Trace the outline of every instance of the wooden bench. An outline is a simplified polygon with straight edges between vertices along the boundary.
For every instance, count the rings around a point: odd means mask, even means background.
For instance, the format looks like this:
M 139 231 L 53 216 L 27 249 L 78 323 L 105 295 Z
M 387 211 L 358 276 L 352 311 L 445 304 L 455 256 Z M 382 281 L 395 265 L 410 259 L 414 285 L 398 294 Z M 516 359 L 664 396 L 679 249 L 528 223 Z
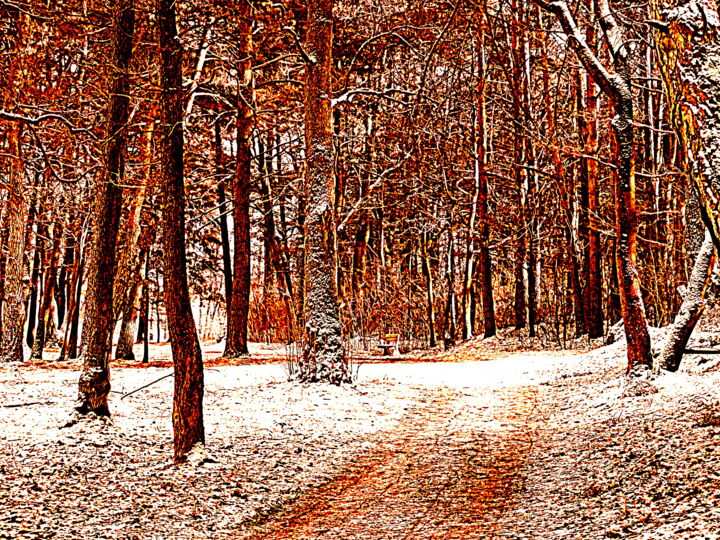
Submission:
M 399 346 L 399 334 L 385 334 L 380 340 L 379 347 L 383 353 L 384 356 L 400 357 Z

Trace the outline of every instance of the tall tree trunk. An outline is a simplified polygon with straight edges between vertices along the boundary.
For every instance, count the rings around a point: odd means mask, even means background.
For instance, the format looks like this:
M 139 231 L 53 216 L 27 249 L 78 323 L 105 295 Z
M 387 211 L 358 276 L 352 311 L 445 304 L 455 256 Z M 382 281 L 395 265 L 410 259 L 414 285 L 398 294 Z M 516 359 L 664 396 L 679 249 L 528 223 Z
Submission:
M 6 269 L 8 245 L 9 228 L 10 216 L 7 207 L 6 198 L 3 205 L 2 217 L 0 219 L 0 341 L 2 337 L 2 305 L 4 301 L 5 273 Z
M 121 212 L 123 179 L 125 166 L 124 155 L 126 144 L 126 127 L 129 111 L 129 65 L 132 52 L 135 18 L 133 0 L 112 0 L 109 8 L 113 17 L 111 44 L 111 78 L 106 124 L 105 169 L 95 185 L 95 201 L 92 245 L 93 251 L 88 260 L 88 280 L 82 338 L 82 358 L 83 368 L 79 381 L 79 390 L 76 409 L 80 414 L 94 413 L 109 416 L 108 397 L 110 389 L 109 366 L 114 322 L 113 309 L 113 289 L 116 266 L 116 246 Z
M 62 328 L 65 323 L 68 299 L 67 294 L 69 284 L 68 269 L 73 263 L 74 249 L 66 236 L 65 245 L 63 249 L 62 263 L 59 267 L 58 271 L 57 284 L 54 295 L 57 308 L 57 314 L 58 328 Z M 68 222 L 72 218 L 68 215 Z
M 38 324 L 32 348 L 31 359 L 41 359 L 46 345 L 46 340 L 56 341 L 53 309 L 52 304 L 57 286 L 57 278 L 61 247 L 61 241 L 64 234 L 60 216 L 55 216 L 56 221 L 51 226 L 52 245 L 45 254 L 44 273 L 44 285 L 39 310 Z
M 64 335 L 59 360 L 62 361 L 69 357 L 76 358 L 76 349 L 77 335 L 76 318 L 79 322 L 77 315 L 79 311 L 79 294 L 81 286 L 82 268 L 83 263 L 80 242 L 77 240 L 73 240 L 72 245 L 73 252 L 72 261 L 72 266 L 69 272 L 69 285 L 67 294 L 68 302 Z
M 479 13 L 481 18 L 478 41 L 477 109 L 475 118 L 474 143 L 476 156 L 474 166 L 474 207 L 473 212 L 477 214 L 478 227 L 477 238 L 477 259 L 473 276 L 473 291 L 479 292 L 483 313 L 483 334 L 486 338 L 496 335 L 496 327 L 492 280 L 492 261 L 489 247 L 490 231 L 490 220 L 488 214 L 488 173 L 487 92 L 486 88 L 488 73 L 486 44 L 487 34 L 487 22 L 484 10 Z M 470 328 L 467 338 L 474 333 L 471 301 L 469 308 L 471 313 L 466 315 L 465 325 Z
M 445 267 L 446 275 L 447 297 L 446 301 L 445 318 L 444 347 L 447 349 L 455 345 L 456 340 L 457 298 L 455 290 L 455 257 L 454 234 L 451 229 L 449 232 L 448 249 Z
M 38 303 L 41 296 L 42 260 L 42 244 L 46 235 L 46 230 L 45 233 L 36 235 L 36 240 L 32 263 L 32 270 L 30 284 L 30 290 L 27 314 L 26 342 L 28 346 L 32 348 L 34 342 L 37 323 L 37 317 Z M 38 223 L 38 233 L 42 232 L 41 223 Z M 27 243 L 28 234 L 25 237 Z
M 537 158 L 534 140 L 524 133 L 525 159 L 528 166 L 525 172 L 523 189 L 525 201 L 523 206 L 525 227 L 527 227 L 526 242 L 526 259 L 525 263 L 526 283 L 528 336 L 533 338 L 536 334 L 538 283 L 537 279 L 538 267 L 538 257 L 536 251 L 538 231 L 538 225 L 536 201 L 537 181 Z M 530 47 L 530 36 L 528 30 L 523 30 L 521 37 L 522 51 L 522 106 L 524 122 L 524 129 L 528 134 L 535 121 L 533 117 L 532 82 L 532 62 Z M 537 21 L 531 19 L 531 14 L 536 11 L 530 5 L 526 5 L 528 0 L 521 0 L 523 5 L 524 17 L 521 22 L 525 28 L 532 28 L 537 26 Z
M 221 234 L 221 242 L 223 266 L 224 289 L 225 295 L 225 306 L 226 318 L 229 318 L 231 310 L 232 286 L 232 265 L 229 235 L 227 202 L 225 191 L 225 160 L 222 146 L 220 121 L 216 121 L 215 126 L 215 166 L 218 177 L 217 185 L 219 209 L 220 214 L 219 219 L 219 226 Z
M 523 0 L 512 0 L 511 5 L 512 18 L 508 30 L 508 55 L 509 67 L 507 75 L 511 90 L 512 105 L 514 156 L 515 178 L 518 197 L 519 218 L 516 224 L 515 252 L 514 257 L 514 297 L 513 306 L 514 325 L 517 330 L 527 327 L 528 292 L 527 281 L 528 269 L 528 240 L 530 235 L 528 220 L 528 199 L 529 173 L 526 167 L 528 158 L 527 145 L 524 104 L 526 82 L 524 75 L 525 32 L 524 28 L 525 10 Z
M 237 106 L 237 164 L 232 186 L 233 196 L 233 228 L 234 250 L 232 289 L 230 308 L 227 318 L 227 333 L 225 350 L 222 356 L 232 358 L 248 354 L 247 333 L 251 283 L 250 242 L 250 198 L 252 157 L 251 153 L 253 120 L 252 47 L 251 4 L 245 1 L 240 3 L 239 28 L 237 39 L 241 61 L 238 67 L 239 91 Z
M 0 343 L 0 362 L 20 362 L 24 361 L 23 348 L 23 329 L 25 318 L 25 285 L 23 281 L 24 271 L 25 229 L 28 210 L 25 192 L 23 169 L 21 154 L 21 125 L 13 124 L 8 127 L 9 172 L 8 195 L 6 210 L 8 214 L 8 229 L 7 258 L 5 276 L 5 297 L 2 307 L 3 331 Z
M 161 59 L 160 64 L 160 169 L 162 200 L 162 234 L 164 254 L 164 295 L 174 368 L 173 430 L 174 434 L 174 456 L 176 461 L 183 461 L 190 450 L 197 444 L 204 444 L 203 401 L 204 387 L 202 355 L 192 311 L 187 276 L 187 262 L 185 246 L 185 201 L 183 168 L 184 148 L 182 69 L 183 51 L 177 34 L 175 0 L 157 0 L 157 17 L 158 39 Z
M 578 97 L 580 112 L 578 116 L 584 156 L 581 160 L 580 177 L 580 197 L 581 201 L 580 234 L 584 244 L 583 272 L 585 285 L 584 298 L 584 316 L 588 336 L 593 339 L 602 336 L 604 331 L 604 315 L 602 303 L 602 277 L 601 250 L 599 226 L 599 167 L 597 159 L 598 149 L 598 97 L 595 83 L 588 74 L 579 74 L 580 86 Z M 594 51 L 597 42 L 594 24 L 588 24 L 585 34 L 589 48 Z M 587 0 L 589 9 L 592 10 L 593 0 Z
M 635 152 L 632 95 L 630 84 L 630 76 L 629 72 L 623 77 L 627 84 L 619 94 L 613 124 L 615 135 L 618 169 L 613 176 L 615 180 L 617 249 L 616 254 L 622 314 L 627 338 L 628 360 L 628 371 L 641 367 L 650 367 L 652 363 L 650 340 L 641 291 L 636 260 L 637 256 L 637 213 L 635 197 Z
M 335 281 L 335 233 L 333 192 L 334 188 L 334 158 L 331 117 L 331 84 L 333 29 L 333 0 L 319 0 L 309 4 L 305 48 L 309 56 L 306 60 L 305 111 L 305 132 L 306 154 L 305 189 L 307 196 L 307 210 L 305 226 L 305 346 L 299 366 L 298 378 L 305 382 L 325 381 L 337 384 L 351 381 L 350 371 L 343 347 Z
M 70 328 L 70 332 L 67 341 L 67 358 L 74 359 L 78 357 L 78 342 L 80 327 L 80 309 L 82 293 L 82 284 L 86 261 L 86 255 L 81 247 L 78 256 L 80 260 L 79 266 L 73 287 L 74 289 L 75 304 Z
M 142 304 L 141 323 L 143 330 L 142 340 L 143 342 L 143 363 L 148 363 L 150 358 L 149 350 L 150 310 L 150 283 L 149 279 L 150 259 L 150 250 L 148 250 L 144 262 L 144 278 L 142 286 Z

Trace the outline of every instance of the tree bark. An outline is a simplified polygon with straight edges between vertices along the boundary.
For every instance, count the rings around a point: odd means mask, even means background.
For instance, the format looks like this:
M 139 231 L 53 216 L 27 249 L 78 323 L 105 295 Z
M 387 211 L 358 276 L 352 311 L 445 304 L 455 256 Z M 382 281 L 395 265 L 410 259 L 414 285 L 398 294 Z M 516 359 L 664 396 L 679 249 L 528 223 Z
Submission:
M 69 273 L 68 302 L 67 317 L 62 346 L 59 359 L 61 362 L 67 358 L 75 358 L 77 351 L 77 335 L 79 320 L 80 288 L 81 290 L 83 264 L 81 246 L 79 240 L 73 240 L 72 248 L 74 253 L 72 259 L 72 266 Z
M 495 308 L 494 304 L 492 280 L 492 260 L 489 246 L 490 234 L 490 226 L 488 198 L 488 145 L 487 122 L 487 94 L 486 89 L 488 70 L 486 55 L 486 45 L 487 21 L 482 11 L 479 41 L 479 61 L 477 111 L 475 119 L 475 147 L 476 151 L 475 168 L 476 211 L 478 224 L 477 257 L 473 289 L 480 294 L 483 313 L 483 334 L 485 338 L 491 337 L 496 334 Z
M 219 226 L 221 234 L 221 240 L 223 267 L 223 274 L 225 298 L 226 318 L 228 318 L 231 310 L 232 284 L 232 265 L 227 212 L 228 214 L 225 190 L 225 163 L 224 152 L 222 146 L 220 121 L 216 121 L 215 126 L 215 166 L 218 177 L 217 186 L 219 209 Z
M 118 340 L 115 353 L 115 358 L 121 360 L 135 360 L 134 350 L 135 338 L 139 308 L 139 295 L 142 282 L 140 273 L 141 269 L 141 265 L 145 258 L 144 252 L 139 255 L 139 262 L 140 262 L 132 279 L 130 289 L 127 293 L 128 297 L 127 301 L 122 313 L 122 318 Z
M 8 145 L 10 165 L 7 206 L 8 217 L 8 231 L 7 256 L 5 275 L 5 296 L 2 308 L 3 331 L 0 343 L 0 362 L 20 362 L 24 361 L 23 348 L 23 330 L 25 318 L 25 286 L 23 278 L 24 273 L 25 228 L 28 210 L 23 179 L 23 167 L 21 155 L 21 125 L 13 124 L 8 127 Z
M 33 250 L 32 271 L 30 279 L 30 298 L 28 302 L 27 317 L 27 329 L 25 332 L 25 341 L 28 347 L 32 347 L 35 340 L 35 327 L 37 323 L 37 305 L 40 294 L 40 268 L 42 265 L 39 246 L 37 244 Z
M 238 41 L 240 63 L 238 67 L 239 91 L 237 106 L 237 164 L 232 186 L 233 196 L 233 233 L 234 247 L 232 289 L 230 308 L 227 318 L 227 333 L 224 357 L 234 358 L 248 354 L 247 334 L 251 281 L 250 206 L 251 170 L 252 160 L 251 151 L 254 116 L 252 107 L 253 99 L 252 63 L 251 59 L 252 49 L 251 2 L 240 2 Z
M 664 22 L 652 22 L 657 29 L 654 33 L 659 67 L 667 99 L 670 116 L 682 150 L 683 166 L 695 188 L 700 204 L 701 217 L 711 235 L 716 251 L 720 252 L 720 164 L 720 72 L 717 68 L 720 58 L 720 8 L 717 3 L 694 0 L 663 2 L 652 0 L 650 4 L 651 15 Z
M 671 332 L 655 364 L 656 368 L 674 372 L 678 370 L 687 344 L 697 323 L 705 309 L 705 295 L 711 280 L 711 275 L 715 264 L 716 256 L 711 234 L 706 230 L 705 238 L 696 258 L 689 281 L 687 285 L 682 304 L 675 318 Z
M 183 168 L 184 148 L 182 69 L 183 51 L 177 34 L 175 0 L 157 0 L 157 23 L 160 54 L 160 121 L 159 125 L 160 145 L 160 169 L 162 200 L 162 234 L 164 254 L 164 295 L 174 368 L 173 430 L 174 434 L 174 457 L 176 461 L 184 461 L 188 452 L 197 444 L 204 444 L 203 401 L 204 388 L 202 355 L 192 311 L 187 276 L 187 262 L 185 246 L 185 201 Z
M 331 87 L 333 28 L 333 0 L 320 0 L 309 4 L 305 45 L 306 54 L 305 119 L 306 166 L 305 175 L 305 189 L 307 196 L 307 210 L 305 224 L 305 346 L 299 363 L 298 378 L 304 382 L 328 382 L 339 384 L 351 381 L 350 371 L 343 347 L 335 281 L 335 233 L 333 192 L 334 182 L 334 154 L 331 118 Z
M 588 75 L 579 75 L 580 83 L 578 99 L 580 112 L 579 117 L 580 134 L 582 138 L 584 156 L 581 160 L 580 177 L 581 204 L 580 235 L 584 243 L 583 273 L 585 286 L 584 295 L 584 317 L 588 336 L 592 339 L 602 337 L 604 330 L 604 315 L 602 303 L 602 274 L 600 237 L 598 219 L 600 209 L 599 200 L 599 166 L 596 157 L 598 153 L 598 98 L 595 81 Z M 594 24 L 588 24 L 585 34 L 588 46 L 592 51 L 596 50 L 597 39 Z M 592 0 L 588 0 L 588 9 L 592 9 Z
M 614 65 L 614 72 L 607 68 L 588 45 L 585 37 L 580 31 L 566 2 L 562 0 L 551 1 L 535 0 L 538 5 L 555 14 L 568 38 L 568 43 L 592 78 L 611 99 L 615 110 L 615 116 L 612 122 L 614 133 L 614 151 L 617 168 L 613 173 L 616 217 L 616 260 L 621 309 L 627 340 L 628 373 L 638 368 L 649 368 L 652 364 L 651 345 L 641 292 L 636 261 L 637 251 L 637 213 L 635 195 L 635 143 L 632 88 L 629 55 L 631 51 L 628 40 L 622 34 L 606 0 L 597 0 L 596 5 L 597 15 L 601 23 Z
M 126 127 L 129 111 L 129 67 L 132 50 L 135 23 L 134 0 L 113 0 L 109 7 L 113 18 L 111 44 L 111 76 L 106 131 L 107 140 L 104 157 L 105 170 L 95 186 L 95 199 L 93 237 L 92 242 L 93 250 L 88 259 L 88 281 L 82 337 L 82 358 L 83 368 L 79 382 L 79 390 L 76 409 L 80 414 L 94 413 L 109 416 L 108 398 L 110 387 L 108 363 L 112 347 L 112 336 L 114 323 L 113 308 L 113 289 L 116 266 L 116 246 L 121 212 L 122 196 L 121 188 L 125 167 Z
M 150 321 L 149 317 L 150 313 L 150 282 L 149 278 L 150 260 L 150 252 L 148 249 L 144 263 L 144 279 L 142 285 L 142 310 L 141 319 L 140 319 L 143 331 L 142 337 L 143 345 L 143 363 L 148 363 L 150 358 L 149 347 L 149 339 Z
M 39 315 L 37 329 L 34 338 L 31 355 L 32 359 L 41 359 L 45 348 L 47 339 L 56 340 L 55 332 L 54 315 L 52 307 L 52 303 L 57 285 L 57 279 L 63 233 L 63 228 L 60 216 L 56 216 L 55 221 L 51 226 L 52 245 L 45 254 L 44 273 L 44 284 L 39 309 Z
M 437 347 L 436 323 L 434 282 L 430 260 L 429 234 L 424 231 L 421 236 L 421 256 L 422 272 L 425 278 L 426 284 L 426 308 L 428 329 L 429 343 L 430 347 Z
M 5 275 L 7 259 L 9 228 L 9 213 L 7 210 L 6 198 L 3 205 L 2 217 L 0 219 L 0 341 L 2 338 L 2 305 L 4 302 Z

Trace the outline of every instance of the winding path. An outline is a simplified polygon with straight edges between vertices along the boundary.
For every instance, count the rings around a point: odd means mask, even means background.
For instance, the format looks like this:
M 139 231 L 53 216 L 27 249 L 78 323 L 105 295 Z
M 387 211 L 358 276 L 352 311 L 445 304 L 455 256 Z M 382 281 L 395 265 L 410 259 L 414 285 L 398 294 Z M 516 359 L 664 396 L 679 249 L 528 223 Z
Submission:
M 382 433 L 376 439 L 374 448 L 358 457 L 346 470 L 324 485 L 307 491 L 246 531 L 244 538 L 261 539 L 375 539 L 490 538 L 503 534 L 499 518 L 515 503 L 515 496 L 523 486 L 523 469 L 535 441 L 541 390 L 536 386 L 517 386 L 497 389 L 481 388 L 463 392 L 448 388 L 439 389 L 424 402 L 409 411 L 396 430 Z

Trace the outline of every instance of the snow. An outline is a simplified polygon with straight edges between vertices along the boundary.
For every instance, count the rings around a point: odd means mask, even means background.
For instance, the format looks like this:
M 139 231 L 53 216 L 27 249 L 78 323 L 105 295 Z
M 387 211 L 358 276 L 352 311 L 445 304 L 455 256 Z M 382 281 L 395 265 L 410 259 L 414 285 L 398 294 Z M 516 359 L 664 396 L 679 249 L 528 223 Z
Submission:
M 493 347 L 500 339 L 473 341 L 428 362 L 366 363 L 353 365 L 356 383 L 343 386 L 289 383 L 284 363 L 208 367 L 206 371 L 205 420 L 207 439 L 205 454 L 186 466 L 172 466 L 171 410 L 172 380 L 171 376 L 129 396 L 122 396 L 171 372 L 168 367 L 116 368 L 112 370 L 111 424 L 96 420 L 65 427 L 77 389 L 78 370 L 25 366 L 0 366 L 0 501 L 0 537 L 109 538 L 161 537 L 184 538 L 266 538 L 400 538 L 412 529 L 419 534 L 480 539 L 495 531 L 506 537 L 689 537 L 696 533 L 720 533 L 720 513 L 714 502 L 720 487 L 720 458 L 708 449 L 720 443 L 720 375 L 711 364 L 690 356 L 681 372 L 640 381 L 624 377 L 625 359 L 622 341 L 589 353 L 550 351 L 496 354 Z M 331 501 L 326 520 L 307 512 L 295 528 L 274 529 L 338 482 L 349 484 Z M 446 510 L 428 510 L 423 490 L 440 489 L 447 496 Z M 469 507 L 462 501 L 486 497 L 488 501 Z M 343 511 L 376 512 L 350 519 Z M 469 477 L 464 472 L 471 462 L 478 475 Z M 438 511 L 437 524 L 424 517 Z M 272 352 L 273 347 L 256 346 L 255 351 Z M 368 498 L 364 506 L 348 502 Z

